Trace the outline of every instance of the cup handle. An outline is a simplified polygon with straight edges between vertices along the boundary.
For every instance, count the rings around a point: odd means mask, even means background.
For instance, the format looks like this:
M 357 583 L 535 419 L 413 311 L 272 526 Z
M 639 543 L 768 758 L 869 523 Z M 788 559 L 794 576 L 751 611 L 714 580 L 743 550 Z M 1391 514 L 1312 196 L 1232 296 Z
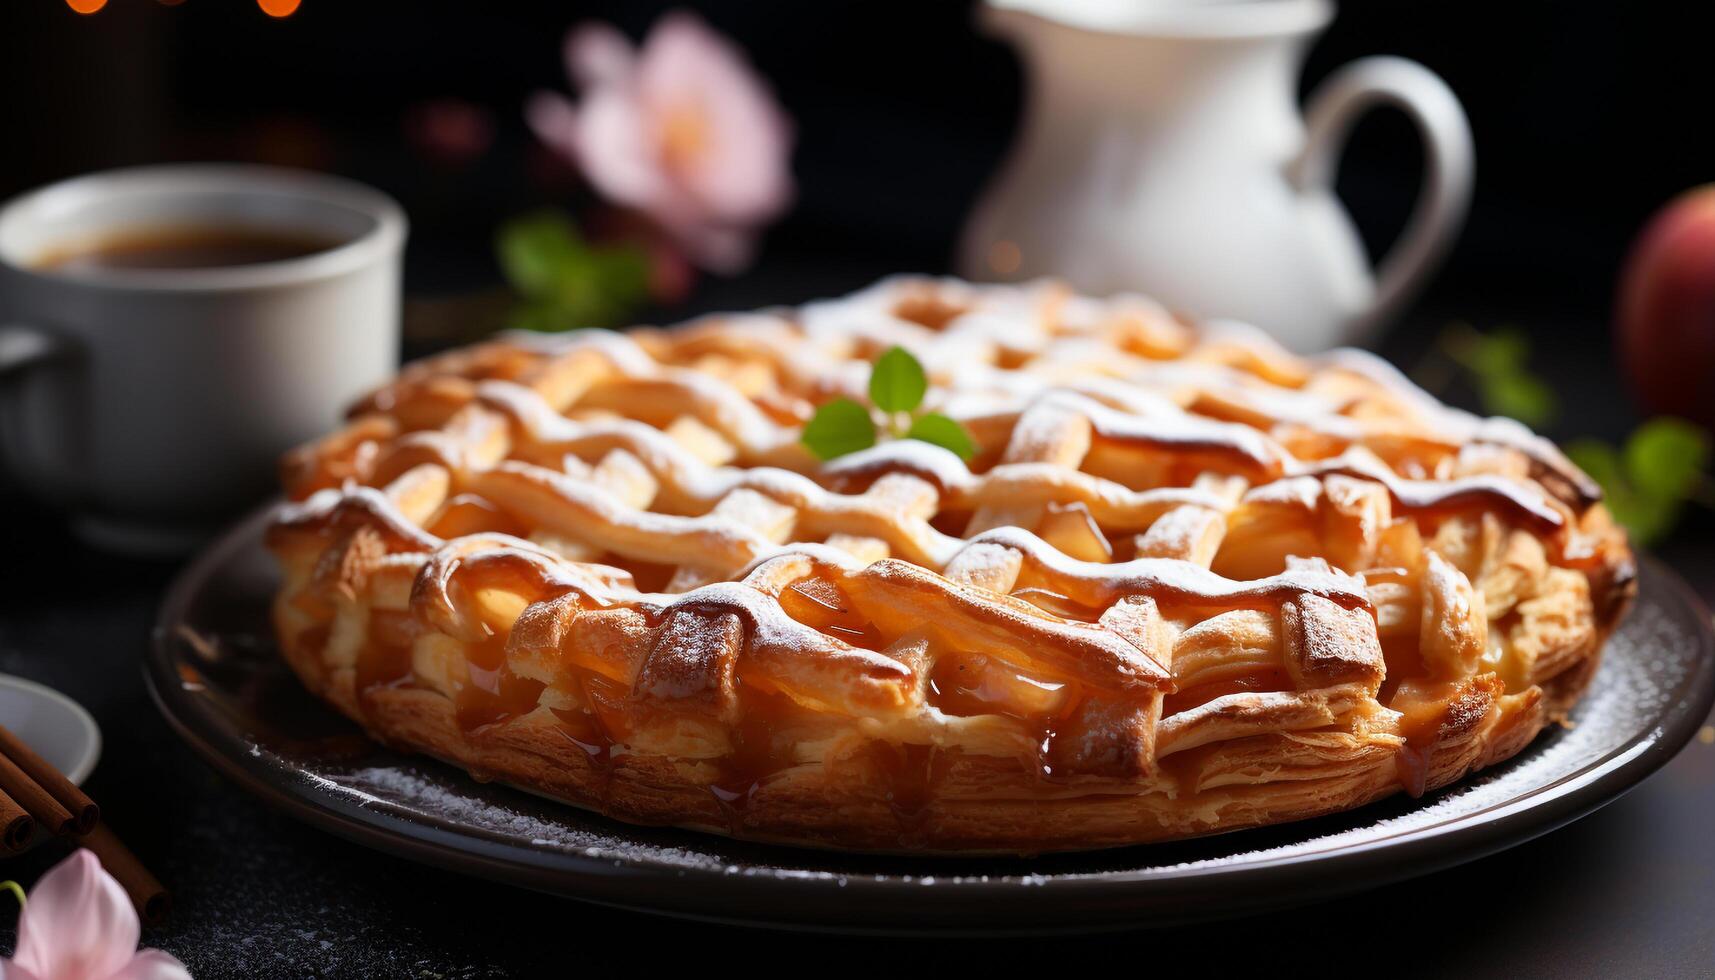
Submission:
M 74 348 L 69 340 L 37 327 L 15 322 L 0 323 L 0 379 L 35 365 L 59 359 L 71 354 Z
M 1326 79 L 1308 99 L 1305 148 L 1288 169 L 1289 178 L 1296 190 L 1322 189 L 1331 192 L 1336 164 L 1354 122 L 1364 111 L 1387 104 L 1402 109 L 1418 127 L 1425 151 L 1424 180 L 1412 212 L 1398 239 L 1379 263 L 1374 297 L 1369 307 L 1352 318 L 1360 333 L 1384 321 L 1415 293 L 1449 248 L 1468 210 L 1474 173 L 1473 145 L 1468 121 L 1455 95 L 1439 77 L 1418 63 L 1392 56 L 1374 56 L 1351 62 Z
M 39 490 L 59 487 L 62 481 L 53 476 L 61 468 L 44 464 L 31 447 L 40 445 L 43 439 L 40 426 L 27 424 L 26 400 L 33 395 L 23 381 L 34 369 L 71 360 L 79 349 L 73 340 L 49 330 L 16 321 L 0 321 L 0 464 L 25 484 Z M 54 421 L 63 427 L 67 420 L 59 418 Z M 48 437 L 58 439 L 58 434 Z

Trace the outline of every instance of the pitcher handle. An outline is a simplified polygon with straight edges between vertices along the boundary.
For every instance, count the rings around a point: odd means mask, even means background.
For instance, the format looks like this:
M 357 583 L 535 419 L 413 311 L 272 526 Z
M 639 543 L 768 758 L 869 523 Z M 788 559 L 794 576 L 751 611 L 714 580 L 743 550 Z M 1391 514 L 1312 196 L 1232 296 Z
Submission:
M 1366 110 L 1388 104 L 1402 109 L 1418 127 L 1425 151 L 1424 180 L 1412 212 L 1397 240 L 1379 264 L 1374 299 L 1368 308 L 1353 318 L 1361 332 L 1384 321 L 1418 290 L 1450 246 L 1468 209 L 1474 173 L 1472 138 L 1467 118 L 1455 95 L 1440 77 L 1416 62 L 1392 56 L 1373 56 L 1351 62 L 1326 79 L 1310 97 L 1306 114 L 1306 147 L 1287 171 L 1296 190 L 1331 189 L 1338 159 L 1354 122 Z

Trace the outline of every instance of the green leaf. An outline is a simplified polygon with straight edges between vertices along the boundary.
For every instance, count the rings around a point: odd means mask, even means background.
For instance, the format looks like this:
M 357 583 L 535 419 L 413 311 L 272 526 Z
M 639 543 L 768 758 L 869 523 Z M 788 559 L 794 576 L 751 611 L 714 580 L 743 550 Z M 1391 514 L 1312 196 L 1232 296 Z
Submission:
M 821 406 L 804 428 L 800 439 L 801 443 L 820 459 L 827 460 L 873 446 L 876 441 L 876 428 L 868 410 L 850 398 L 838 398 Z
M 975 456 L 977 447 L 970 435 L 960 423 L 940 413 L 928 413 L 914 420 L 907 434 L 907 438 L 926 442 L 946 449 L 954 453 L 967 463 Z
M 1464 322 L 1454 322 L 1442 331 L 1439 341 L 1440 346 L 1450 358 L 1477 376 L 1488 376 L 1512 372 L 1523 368 L 1528 357 L 1530 343 L 1517 329 L 1503 329 L 1483 334 Z
M 575 226 L 569 218 L 554 212 L 539 212 L 510 220 L 502 225 L 497 235 L 496 250 L 504 276 L 518 292 L 527 295 L 554 292 L 566 267 L 576 264 L 587 250 Z
M 1635 545 L 1647 546 L 1658 541 L 1672 528 L 1678 517 L 1679 509 L 1678 503 L 1660 501 L 1639 496 L 1627 486 L 1621 486 L 1612 493 L 1605 492 L 1604 502 L 1615 520 L 1627 529 Z
M 591 251 L 593 269 L 603 282 L 606 292 L 614 296 L 632 298 L 640 301 L 647 296 L 650 276 L 650 261 L 646 250 L 639 245 L 623 244 L 604 247 Z
M 1624 483 L 1619 455 L 1612 446 L 1597 440 L 1585 439 L 1568 443 L 1564 448 L 1564 452 L 1571 461 L 1590 476 L 1607 491 L 1615 487 L 1621 487 Z
M 886 412 L 907 412 L 919 407 L 927 390 L 927 378 L 921 365 L 911 354 L 901 347 L 895 346 L 883 353 L 873 367 L 869 383 L 869 394 L 873 405 Z
M 555 331 L 594 326 L 617 326 L 628 320 L 648 296 L 649 260 L 643 249 L 634 245 L 590 246 L 583 241 L 571 219 L 557 213 L 545 212 L 516 218 L 504 224 L 497 235 L 497 256 L 505 276 L 523 300 L 511 318 L 511 325 L 524 330 Z
M 1480 335 L 1467 354 L 1469 367 L 1477 373 L 1490 375 L 1507 373 L 1522 370 L 1529 356 L 1529 341 L 1519 330 L 1507 328 Z
M 1677 418 L 1659 417 L 1647 421 L 1632 433 L 1624 447 L 1624 472 L 1629 483 L 1641 494 L 1675 504 L 1693 492 L 1708 461 L 1710 450 L 1708 435 L 1696 426 Z
M 1557 399 L 1552 389 L 1539 379 L 1522 371 L 1490 375 L 1480 383 L 1480 392 L 1487 414 L 1509 416 L 1533 428 L 1541 427 L 1552 420 L 1558 411 Z
M 1530 372 L 1527 365 L 1531 345 L 1524 333 L 1510 327 L 1482 334 L 1464 323 L 1453 323 L 1443 330 L 1438 342 L 1446 357 L 1467 372 L 1487 414 L 1510 416 L 1532 427 L 1540 428 L 1552 422 L 1558 413 L 1558 401 L 1552 388 Z
M 1646 546 L 1658 541 L 1675 525 L 1681 509 L 1683 496 L 1662 496 L 1641 490 L 1628 475 L 1631 443 L 1625 456 L 1610 445 L 1591 440 L 1583 440 L 1566 446 L 1567 456 L 1603 487 L 1606 505 L 1616 521 L 1626 528 L 1637 545 Z M 1663 437 L 1649 436 L 1650 441 Z

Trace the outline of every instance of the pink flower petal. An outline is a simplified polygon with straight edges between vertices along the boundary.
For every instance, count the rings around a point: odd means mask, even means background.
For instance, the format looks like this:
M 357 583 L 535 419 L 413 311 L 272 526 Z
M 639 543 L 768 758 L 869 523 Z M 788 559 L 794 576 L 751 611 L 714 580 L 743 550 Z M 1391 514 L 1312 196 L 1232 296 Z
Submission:
M 139 951 L 124 967 L 112 975 L 106 980 L 192 980 L 191 975 L 182 963 L 171 955 L 159 950 L 147 949 Z
M 574 160 L 577 156 L 577 134 L 579 126 L 577 109 L 568 99 L 556 92 L 540 91 L 531 96 L 526 103 L 525 111 L 526 121 L 539 140 L 555 151 Z
M 785 166 L 787 141 L 781 129 L 756 113 L 730 106 L 710 108 L 711 127 L 718 135 L 696 168 L 681 176 L 683 181 L 705 205 L 712 216 L 721 221 L 740 224 L 762 224 L 774 218 L 788 206 L 793 196 L 792 180 Z
M 41 980 L 37 975 L 0 956 L 0 980 Z
M 568 75 L 582 88 L 588 88 L 626 78 L 634 71 L 635 52 L 631 43 L 620 31 L 606 23 L 592 22 L 580 26 L 569 32 L 565 40 L 563 54 Z
M 668 191 L 668 182 L 658 163 L 655 145 L 633 91 L 627 86 L 609 85 L 596 89 L 586 96 L 580 109 L 576 140 L 577 158 L 590 182 L 613 202 L 651 211 Z
M 613 83 L 599 86 L 586 96 L 583 107 L 574 106 L 568 99 L 554 92 L 536 92 L 526 103 L 525 113 L 528 124 L 543 143 L 577 163 L 587 179 L 603 194 L 618 203 L 648 210 L 665 189 L 654 156 L 654 151 L 627 81 L 614 79 Z
M 567 68 L 582 90 L 579 105 L 552 93 L 538 93 L 526 106 L 526 119 L 545 145 L 576 162 L 590 184 L 611 202 L 643 212 L 667 232 L 697 264 L 716 271 L 736 272 L 754 255 L 755 229 L 787 208 L 794 194 L 789 165 L 793 129 L 763 80 L 747 64 L 741 50 L 689 12 L 676 11 L 661 18 L 638 51 L 610 25 L 588 24 L 569 33 L 565 45 Z
M 707 141 L 692 165 L 675 175 L 711 220 L 728 224 L 759 224 L 777 215 L 792 199 L 791 178 L 786 166 L 791 140 L 791 125 L 779 111 L 765 83 L 749 68 L 738 49 L 689 12 L 664 15 L 645 42 L 638 64 L 638 89 L 650 115 L 659 121 L 675 113 L 694 113 L 699 117 Z
M 139 937 L 139 920 L 122 886 L 102 869 L 98 860 L 90 851 L 80 849 L 47 872 L 29 892 L 28 902 L 20 916 L 14 965 L 47 980 L 54 978 L 107 978 L 122 968 L 133 958 Z

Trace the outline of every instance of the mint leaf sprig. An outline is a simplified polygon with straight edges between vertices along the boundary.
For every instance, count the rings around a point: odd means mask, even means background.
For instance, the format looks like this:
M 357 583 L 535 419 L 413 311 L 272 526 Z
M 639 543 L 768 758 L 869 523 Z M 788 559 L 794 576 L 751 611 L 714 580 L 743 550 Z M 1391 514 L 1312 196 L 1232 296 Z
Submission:
M 502 271 L 519 298 L 511 316 L 511 327 L 551 333 L 585 327 L 614 327 L 628 320 L 648 299 L 649 259 L 643 248 L 632 244 L 596 245 L 587 241 L 569 216 L 550 210 L 517 217 L 503 224 L 496 236 L 496 253 Z
M 1606 503 L 1614 518 L 1628 529 L 1637 543 L 1645 546 L 1660 540 L 1675 525 L 1686 502 L 1708 503 L 1709 491 L 1704 472 L 1711 455 L 1710 435 L 1687 421 L 1669 417 L 1655 417 L 1638 426 L 1619 449 L 1598 440 L 1581 440 L 1566 446 L 1567 455 L 1603 487 Z
M 946 448 L 968 463 L 976 454 L 975 442 L 961 424 L 940 412 L 917 413 L 928 390 L 928 378 L 920 363 L 904 348 L 896 346 L 885 351 L 874 363 L 867 388 L 871 404 L 884 418 L 879 427 L 871 409 L 851 398 L 841 397 L 822 405 L 804 427 L 800 441 L 810 452 L 824 461 L 871 447 L 882 432 L 893 438 L 913 439 Z
M 1559 410 L 1558 398 L 1552 388 L 1528 370 L 1529 340 L 1519 331 L 1510 327 L 1483 334 L 1463 323 L 1452 325 L 1443 332 L 1439 345 L 1447 357 L 1467 371 L 1486 414 L 1509 416 L 1533 428 L 1539 428 L 1553 421 Z
M 1566 446 L 1567 456 L 1603 488 L 1605 502 L 1614 519 L 1626 528 L 1636 545 L 1647 546 L 1660 540 L 1677 524 L 1687 503 L 1715 509 L 1715 484 L 1706 473 L 1715 449 L 1709 433 L 1685 420 L 1656 416 L 1637 426 L 1619 448 L 1597 439 L 1581 439 Z M 1461 369 L 1487 414 L 1510 416 L 1538 430 L 1553 422 L 1559 414 L 1559 400 L 1552 387 L 1529 370 L 1529 341 L 1515 328 L 1481 333 L 1465 323 L 1452 323 L 1442 333 L 1435 348 L 1442 358 L 1419 367 L 1417 378 L 1432 393 L 1453 379 L 1447 367 Z

